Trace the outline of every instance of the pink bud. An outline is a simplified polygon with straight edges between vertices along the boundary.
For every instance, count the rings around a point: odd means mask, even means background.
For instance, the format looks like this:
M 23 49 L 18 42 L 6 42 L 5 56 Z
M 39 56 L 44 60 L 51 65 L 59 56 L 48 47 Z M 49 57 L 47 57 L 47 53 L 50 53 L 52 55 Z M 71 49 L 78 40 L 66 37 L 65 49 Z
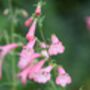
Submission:
M 41 5 L 39 4 L 36 9 L 35 12 L 37 16 L 40 16 L 41 14 Z
M 33 20 L 33 18 L 31 16 L 29 19 L 24 22 L 26 23 L 24 23 L 26 27 L 29 27 Z

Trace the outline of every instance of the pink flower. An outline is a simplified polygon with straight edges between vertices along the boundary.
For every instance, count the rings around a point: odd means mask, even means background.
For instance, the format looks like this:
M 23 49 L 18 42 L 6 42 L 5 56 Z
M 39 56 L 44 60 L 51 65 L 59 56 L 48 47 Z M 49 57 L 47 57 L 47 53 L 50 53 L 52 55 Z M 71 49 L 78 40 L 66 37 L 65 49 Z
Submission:
M 35 32 L 37 20 L 35 19 L 32 24 L 32 25 L 29 30 L 29 31 L 26 36 L 27 40 L 32 41 L 35 37 Z
M 10 50 L 17 48 L 19 46 L 15 43 L 11 43 L 13 44 L 9 44 L 4 46 L 0 46 L 0 80 L 2 77 L 2 65 L 4 57 L 10 52 L 12 51 Z
M 58 70 L 59 75 L 58 75 L 56 79 L 56 84 L 58 85 L 62 85 L 60 86 L 64 87 L 72 82 L 71 78 L 68 73 L 66 73 L 64 69 L 61 67 L 59 67 Z
M 20 59 L 18 63 L 18 67 L 21 69 L 23 69 L 28 65 L 33 62 L 33 60 L 40 57 L 41 55 L 37 53 L 35 53 L 33 48 L 35 44 L 35 40 L 34 40 L 30 42 L 25 46 L 24 47 L 20 54 Z
M 22 47 L 25 48 L 31 49 L 34 48 L 35 42 L 36 44 L 36 40 L 35 37 L 32 41 L 28 42 L 26 46 Z
M 29 78 L 32 79 L 34 73 L 35 73 L 39 72 L 42 67 L 45 63 L 47 61 L 43 60 L 41 60 L 35 64 L 34 63 L 31 71 L 29 71 Z
M 23 70 L 21 70 L 23 71 L 19 73 L 18 76 L 21 80 L 21 82 L 25 85 L 27 81 L 28 77 L 31 77 L 34 72 L 38 72 L 40 68 L 44 65 L 45 61 L 46 60 L 41 60 L 41 61 L 34 65 L 34 63 L 33 63 Z M 30 79 L 31 79 L 32 78 L 30 78 Z
M 33 52 L 33 50 L 30 50 L 30 51 L 26 49 L 27 50 L 24 50 L 21 52 L 20 59 L 18 63 L 18 67 L 21 69 L 23 69 L 27 67 L 29 65 L 36 59 L 40 57 L 40 54 Z
M 61 41 L 58 41 L 60 40 L 56 37 L 57 36 L 53 34 L 51 37 L 52 44 L 50 46 L 48 52 L 50 55 L 55 55 L 63 53 L 65 48 L 64 47 Z
M 86 20 L 86 25 L 87 29 L 89 29 L 90 31 L 90 16 L 87 16 L 85 22 Z
M 50 73 L 53 67 L 53 66 L 50 65 L 50 66 L 43 68 L 42 68 L 37 72 L 33 73 L 32 79 L 36 82 L 39 83 L 47 83 L 51 78 L 51 74 Z
M 41 14 L 41 5 L 39 3 L 35 11 L 35 14 L 38 16 L 42 15 Z
M 11 43 L 13 44 L 9 44 L 4 46 L 0 46 L 0 59 L 3 59 L 5 56 L 7 54 L 13 49 L 17 48 L 19 46 L 15 43 Z
M 26 84 L 29 72 L 31 69 L 31 67 L 28 67 L 25 69 L 17 75 L 20 79 L 23 85 L 25 85 Z
M 31 16 L 29 19 L 24 22 L 26 23 L 24 23 L 26 27 L 29 27 L 33 20 L 33 18 Z

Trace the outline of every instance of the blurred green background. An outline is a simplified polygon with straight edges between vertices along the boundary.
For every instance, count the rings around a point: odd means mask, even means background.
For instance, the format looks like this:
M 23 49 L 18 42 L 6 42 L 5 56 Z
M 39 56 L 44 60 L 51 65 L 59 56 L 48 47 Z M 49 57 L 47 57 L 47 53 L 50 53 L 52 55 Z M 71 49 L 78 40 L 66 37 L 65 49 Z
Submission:
M 64 54 L 60 55 L 57 57 L 56 58 L 58 63 L 63 65 L 64 67 L 67 71 L 72 77 L 72 84 L 68 86 L 66 90 L 90 90 L 90 29 L 89 31 L 86 27 L 85 18 L 86 16 L 90 16 L 90 0 L 46 0 L 47 2 L 46 7 L 43 8 L 44 12 L 46 15 L 46 17 L 44 23 L 44 34 L 47 40 L 49 38 L 52 33 L 56 33 L 58 37 L 62 40 L 64 44 L 66 49 Z M 12 0 L 12 4 L 14 8 L 21 8 L 27 10 L 30 16 L 34 11 L 35 7 L 33 7 L 33 4 L 37 3 L 37 0 Z M 7 7 L 8 9 L 8 0 L 0 0 L 0 34 L 4 29 L 8 29 L 9 21 L 7 21 L 7 16 L 5 16 L 4 17 L 3 12 Z M 24 24 L 23 24 L 26 19 L 24 18 L 20 18 L 20 23 L 18 24 L 16 28 L 19 33 L 25 36 L 26 31 L 27 33 L 27 28 L 24 27 Z M 29 84 L 25 87 L 21 87 L 19 86 L 20 89 L 18 90 L 45 90 L 42 88 L 46 86 L 44 85 L 37 85 L 33 86 Z M 8 90 L 7 87 L 4 86 L 4 88 L 0 87 L 0 90 Z M 36 88 L 40 87 L 43 89 L 32 89 L 35 88 L 36 86 Z M 50 89 L 45 89 L 48 90 Z

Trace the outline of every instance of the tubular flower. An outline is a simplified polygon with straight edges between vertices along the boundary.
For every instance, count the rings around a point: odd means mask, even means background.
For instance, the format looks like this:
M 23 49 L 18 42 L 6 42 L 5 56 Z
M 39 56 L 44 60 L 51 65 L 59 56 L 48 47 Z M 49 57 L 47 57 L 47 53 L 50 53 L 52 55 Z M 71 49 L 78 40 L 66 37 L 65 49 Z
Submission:
M 59 67 L 58 70 L 59 75 L 58 75 L 56 79 L 56 84 L 58 85 L 62 85 L 60 86 L 64 87 L 72 82 L 71 78 L 68 73 L 66 73 L 64 69 L 61 67 Z
M 26 20 L 24 24 L 25 24 L 26 27 L 29 27 L 33 21 L 33 18 L 31 16 L 30 18 Z
M 9 44 L 4 46 L 0 46 L 0 59 L 3 59 L 5 56 L 6 55 L 13 49 L 17 48 L 18 45 L 15 43 L 11 43 L 13 44 Z
M 25 69 L 17 75 L 20 79 L 23 85 L 25 85 L 26 84 L 29 72 L 29 70 L 32 70 L 30 69 L 32 68 L 28 67 Z
M 13 44 L 9 44 L 4 46 L 0 46 L 0 80 L 2 77 L 2 65 L 4 57 L 10 52 L 12 51 L 10 50 L 17 48 L 19 46 L 15 43 L 11 43 Z
M 28 78 L 31 77 L 31 76 L 34 72 L 38 72 L 41 67 L 42 67 L 45 62 L 45 60 L 41 60 L 41 61 L 34 65 L 34 63 L 31 64 L 20 72 L 18 75 L 18 76 L 21 80 L 21 82 L 25 85 L 27 81 Z M 30 78 L 30 79 L 31 79 L 32 78 Z
M 30 42 L 25 46 L 24 47 L 20 54 L 20 59 L 18 65 L 19 68 L 22 69 L 23 69 L 28 65 L 33 62 L 33 60 L 41 56 L 39 55 L 41 54 L 35 53 L 33 48 L 35 44 L 35 38 L 34 40 Z
M 26 36 L 26 37 L 28 41 L 32 41 L 35 37 L 35 28 L 36 30 L 37 19 L 35 19 L 32 24 Z
M 63 53 L 65 48 L 64 47 L 61 41 L 58 41 L 60 40 L 56 37 L 57 36 L 53 34 L 51 37 L 52 44 L 50 46 L 48 52 L 50 55 L 55 55 Z

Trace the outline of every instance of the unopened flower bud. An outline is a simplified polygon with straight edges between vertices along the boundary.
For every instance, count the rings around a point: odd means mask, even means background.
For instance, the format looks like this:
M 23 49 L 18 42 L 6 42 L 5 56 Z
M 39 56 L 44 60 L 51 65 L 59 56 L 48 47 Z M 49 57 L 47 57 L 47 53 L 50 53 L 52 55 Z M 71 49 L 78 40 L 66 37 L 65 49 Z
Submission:
M 41 14 L 41 5 L 39 3 L 35 11 L 35 14 L 38 16 L 42 15 Z

